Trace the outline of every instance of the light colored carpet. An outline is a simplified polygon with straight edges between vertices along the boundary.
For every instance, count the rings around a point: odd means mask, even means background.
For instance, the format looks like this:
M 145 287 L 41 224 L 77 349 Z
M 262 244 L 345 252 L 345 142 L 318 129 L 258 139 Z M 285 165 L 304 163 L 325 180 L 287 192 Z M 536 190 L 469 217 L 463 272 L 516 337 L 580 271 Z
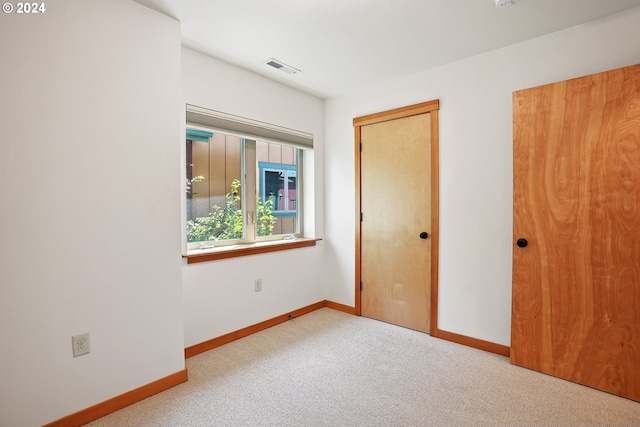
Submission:
M 188 382 L 93 422 L 89 426 L 147 427 L 210 426 L 538 426 L 640 426 L 640 403 L 629 400 L 511 365 L 507 358 L 431 337 L 426 334 L 325 308 L 186 360 L 187 362 Z

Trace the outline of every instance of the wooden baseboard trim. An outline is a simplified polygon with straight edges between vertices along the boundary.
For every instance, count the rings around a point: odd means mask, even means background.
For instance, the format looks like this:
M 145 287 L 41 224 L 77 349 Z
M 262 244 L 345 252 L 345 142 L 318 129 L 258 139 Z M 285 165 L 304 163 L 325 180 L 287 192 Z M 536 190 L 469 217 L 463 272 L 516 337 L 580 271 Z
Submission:
M 92 406 L 70 415 L 66 416 L 43 426 L 44 427 L 79 427 L 90 422 L 161 392 L 188 381 L 188 371 L 185 369 L 125 393 Z
M 185 369 L 178 372 L 97 404 L 44 425 L 41 427 L 79 427 L 114 412 L 180 384 L 188 381 L 188 373 Z M 330 301 L 324 300 L 248 327 L 190 347 L 185 349 L 185 358 L 190 357 L 255 333 L 322 308 L 327 307 L 350 314 L 355 314 L 355 308 Z
M 218 337 L 186 348 L 185 351 L 185 359 L 221 346 L 227 344 L 236 340 L 261 331 L 285 322 L 292 319 L 322 308 L 326 306 L 325 300 L 276 317 Z
M 510 357 L 510 347 L 491 342 L 478 339 L 438 329 L 437 328 L 436 337 L 449 341 L 468 346 L 503 356 Z
M 345 305 L 331 301 L 326 300 L 325 303 L 325 307 L 344 312 L 348 314 L 355 315 L 356 311 L 355 307 L 353 307 Z

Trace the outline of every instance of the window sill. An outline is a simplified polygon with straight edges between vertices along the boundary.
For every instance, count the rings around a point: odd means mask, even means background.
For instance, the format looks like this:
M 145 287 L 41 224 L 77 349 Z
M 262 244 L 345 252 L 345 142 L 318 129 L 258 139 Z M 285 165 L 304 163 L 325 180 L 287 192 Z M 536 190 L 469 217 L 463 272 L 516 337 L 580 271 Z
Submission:
M 229 246 L 209 249 L 194 251 L 190 254 L 182 256 L 187 259 L 188 264 L 198 263 L 252 255 L 273 252 L 306 247 L 316 246 L 316 242 L 323 239 L 317 239 L 300 238 L 293 240 L 282 240 L 240 245 Z

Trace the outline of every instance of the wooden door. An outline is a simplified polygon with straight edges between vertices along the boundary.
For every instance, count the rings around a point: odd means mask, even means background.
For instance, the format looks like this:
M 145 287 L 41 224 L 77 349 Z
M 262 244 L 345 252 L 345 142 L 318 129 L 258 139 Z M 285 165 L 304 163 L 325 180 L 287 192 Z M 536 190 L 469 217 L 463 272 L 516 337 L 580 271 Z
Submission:
M 513 96 L 514 156 L 514 232 L 511 359 L 512 363 L 632 399 L 640 401 L 640 66 L 635 66 L 516 92 Z
M 361 252 L 361 315 L 425 332 L 430 332 L 430 321 L 431 269 L 433 234 L 432 227 L 431 112 L 362 125 L 360 131 L 360 202 L 362 217 L 360 224 Z

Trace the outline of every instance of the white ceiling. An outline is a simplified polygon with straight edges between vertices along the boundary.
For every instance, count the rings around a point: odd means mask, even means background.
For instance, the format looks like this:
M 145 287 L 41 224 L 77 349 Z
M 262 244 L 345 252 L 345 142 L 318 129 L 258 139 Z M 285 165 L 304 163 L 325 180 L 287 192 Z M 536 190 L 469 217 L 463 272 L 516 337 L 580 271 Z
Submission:
M 493 0 L 135 0 L 140 3 L 181 21 L 183 45 L 323 98 L 345 94 L 376 83 L 410 74 L 570 27 L 631 8 L 640 6 L 640 0 L 519 0 L 515 6 L 497 8 Z M 293 75 L 286 74 L 264 64 L 271 57 L 303 71 Z

